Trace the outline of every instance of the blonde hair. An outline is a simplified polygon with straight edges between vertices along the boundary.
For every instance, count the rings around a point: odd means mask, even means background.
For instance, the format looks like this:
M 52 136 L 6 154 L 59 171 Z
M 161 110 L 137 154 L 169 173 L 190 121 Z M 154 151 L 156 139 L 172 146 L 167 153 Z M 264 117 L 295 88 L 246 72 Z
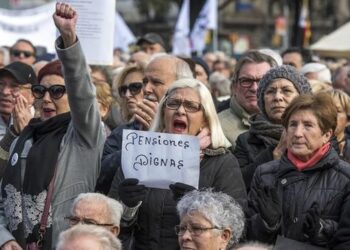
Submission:
M 164 107 L 167 97 L 171 95 L 175 90 L 180 89 L 190 88 L 194 90 L 198 93 L 202 105 L 205 118 L 209 125 L 211 136 L 212 143 L 211 146 L 214 150 L 221 147 L 227 148 L 231 146 L 231 143 L 227 139 L 224 134 L 213 102 L 212 97 L 209 91 L 206 86 L 197 79 L 189 78 L 184 78 L 175 81 L 168 90 L 165 95 L 160 101 L 156 115 L 151 127 L 149 131 L 163 132 L 165 128 L 164 119 Z
M 345 114 L 346 112 L 347 117 L 350 117 L 350 97 L 343 91 L 339 89 L 333 89 L 326 92 L 329 93 L 333 99 L 339 101 L 340 105 L 344 108 Z

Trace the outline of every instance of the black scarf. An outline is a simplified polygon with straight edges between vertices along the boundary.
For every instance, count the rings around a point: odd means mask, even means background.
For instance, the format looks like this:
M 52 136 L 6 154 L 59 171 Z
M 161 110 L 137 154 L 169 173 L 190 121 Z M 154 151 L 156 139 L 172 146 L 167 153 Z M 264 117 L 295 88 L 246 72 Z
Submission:
M 9 218 L 10 224 L 9 223 L 10 230 L 23 249 L 27 243 L 38 241 L 38 229 L 49 184 L 54 174 L 62 139 L 66 132 L 71 118 L 70 113 L 64 113 L 44 121 L 37 118 L 31 120 L 20 135 L 9 160 L 2 183 L 2 195 L 5 205 L 5 215 Z M 26 164 L 23 182 L 21 176 L 23 172 L 21 165 L 21 154 L 25 146 L 25 142 L 32 138 L 33 142 L 26 159 Z M 51 241 L 52 227 L 50 226 L 47 230 L 44 237 L 44 249 L 51 249 Z M 15 192 L 20 192 L 20 198 L 16 197 Z
M 284 129 L 282 125 L 278 124 L 274 124 L 269 121 L 261 114 L 256 114 L 251 117 L 250 120 L 251 128 L 250 126 L 249 132 L 253 135 L 262 140 L 265 146 L 271 146 L 276 147 L 279 142 L 281 136 Z

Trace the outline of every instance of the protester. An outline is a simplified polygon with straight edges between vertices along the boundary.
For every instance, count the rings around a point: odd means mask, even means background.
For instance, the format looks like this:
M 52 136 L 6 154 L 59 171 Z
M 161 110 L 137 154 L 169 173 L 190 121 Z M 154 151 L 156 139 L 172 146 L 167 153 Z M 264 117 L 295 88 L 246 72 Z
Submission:
M 143 101 L 144 95 L 143 90 L 144 68 L 138 65 L 132 65 L 125 67 L 115 80 L 113 86 L 117 91 L 120 102 L 122 116 L 127 123 L 116 128 L 112 133 L 111 137 L 108 138 L 105 145 L 102 162 L 101 172 L 96 185 L 96 191 L 107 194 L 109 191 L 111 183 L 116 172 L 121 163 L 122 133 L 124 129 L 133 129 L 140 130 L 140 125 L 135 118 L 135 111 L 138 109 L 137 104 Z
M 159 105 L 155 119 L 152 125 L 151 131 L 180 134 L 196 135 L 199 139 L 202 150 L 200 165 L 199 188 L 207 188 L 212 187 L 216 191 L 222 191 L 233 197 L 242 207 L 246 207 L 246 194 L 243 180 L 236 160 L 228 150 L 230 144 L 223 134 L 209 90 L 200 82 L 192 78 L 184 78 L 174 82 L 170 87 Z M 150 188 L 138 184 L 138 179 L 124 179 L 122 170 L 120 167 L 114 178 L 109 195 L 114 198 L 119 199 L 125 204 L 127 211 L 133 211 L 132 215 L 123 218 L 126 232 L 134 231 L 135 241 L 135 249 L 178 249 L 177 238 L 172 228 L 178 223 L 178 218 L 175 212 L 175 202 L 187 192 L 195 188 L 183 183 L 176 183 L 170 186 L 171 190 Z M 204 127 L 209 127 L 211 138 L 211 145 L 202 147 L 209 142 L 201 140 L 199 132 Z
M 225 100 L 230 99 L 231 96 L 230 81 L 225 77 L 221 74 L 217 72 L 215 72 L 210 76 L 209 80 L 211 93 L 214 99 L 220 102 Z
M 207 64 L 202 58 L 195 56 L 191 58 L 195 63 L 195 78 L 199 80 L 210 89 L 210 86 L 208 80 L 209 80 L 210 72 L 209 68 Z
M 311 93 L 311 88 L 305 77 L 296 71 L 294 67 L 285 65 L 271 69 L 261 79 L 257 93 L 258 103 L 261 113 L 256 114 L 250 118 L 251 127 L 248 131 L 238 136 L 234 153 L 238 160 L 242 171 L 246 186 L 249 189 L 253 175 L 257 166 L 261 164 L 275 159 L 279 159 L 286 149 L 285 135 L 283 133 L 282 119 L 281 118 L 284 111 L 291 101 L 300 94 L 304 94 Z
M 228 109 L 219 113 L 219 118 L 225 135 L 234 147 L 235 147 L 237 136 L 248 130 L 250 126 L 249 117 L 255 113 L 259 112 L 259 108 L 257 104 L 257 99 L 256 95 L 260 80 L 271 67 L 277 66 L 275 61 L 271 57 L 256 51 L 248 51 L 246 54 L 242 55 L 237 64 L 234 73 L 231 85 L 232 98 L 228 102 Z
M 213 62 L 213 67 L 212 71 L 215 72 L 217 72 L 221 74 L 228 79 L 232 78 L 231 77 L 231 66 L 227 60 L 217 60 Z
M 118 237 L 120 230 L 120 223 L 121 217 L 123 213 L 123 208 L 121 204 L 117 201 L 102 194 L 96 193 L 81 193 L 75 199 L 73 203 L 71 211 L 71 215 L 65 218 L 69 221 L 70 226 L 75 226 L 79 224 L 84 224 L 100 226 L 105 228 Z
M 286 109 L 282 118 L 282 123 L 286 131 L 287 150 L 279 160 L 268 162 L 258 167 L 253 179 L 249 196 L 248 225 L 248 238 L 268 243 L 273 243 L 278 235 L 294 240 L 337 250 L 344 249 L 349 249 L 350 241 L 348 234 L 350 220 L 348 211 L 349 203 L 350 165 L 340 159 L 337 153 L 331 146 L 330 141 L 337 124 L 337 109 L 328 93 L 319 93 L 312 95 L 301 95 L 295 98 Z M 283 237 L 277 241 L 283 241 Z
M 229 249 L 240 240 L 244 230 L 245 219 L 243 211 L 233 198 L 226 194 L 221 192 L 215 192 L 208 190 L 199 191 L 195 190 L 188 193 L 177 203 L 177 210 L 180 217 L 180 224 L 175 227 L 175 230 L 178 237 L 179 244 L 181 249 L 212 250 L 218 250 Z
M 138 45 L 141 49 L 143 51 L 148 54 L 153 55 L 153 54 L 166 51 L 165 46 L 165 44 L 162 38 L 159 34 L 153 33 L 148 33 L 138 39 L 136 45 Z
M 336 148 L 339 153 L 340 157 L 345 161 L 350 162 L 350 138 L 346 138 L 345 129 L 349 123 L 350 115 L 350 97 L 344 92 L 338 89 L 334 89 L 327 92 L 331 95 L 331 96 L 337 109 L 337 126 L 334 132 L 335 139 L 336 143 Z
M 96 88 L 96 96 L 99 108 L 101 118 L 103 122 L 103 125 L 106 136 L 110 135 L 111 131 L 111 129 L 105 122 L 108 117 L 109 112 L 113 103 L 113 99 L 110 86 L 107 82 L 101 81 L 93 81 L 94 84 Z
M 336 71 L 333 78 L 333 86 L 334 88 L 343 90 L 345 92 L 349 95 L 350 95 L 350 65 L 346 65 L 342 66 L 337 70 Z
M 34 113 L 33 102 L 34 104 L 34 99 L 31 92 L 31 87 L 33 84 L 37 84 L 37 79 L 32 67 L 24 63 L 20 62 L 15 62 L 6 66 L 0 70 L 0 139 L 2 139 L 6 132 L 6 129 L 10 127 L 11 123 L 11 119 L 13 119 L 12 113 L 14 113 L 15 103 L 19 102 L 20 97 L 24 107 L 22 108 L 28 110 L 22 113 L 20 118 L 24 120 L 22 126 L 22 129 L 29 121 L 33 117 Z M 17 134 L 20 132 L 21 128 L 17 127 L 13 127 L 13 133 Z
M 150 61 L 152 56 L 143 51 L 138 51 L 133 53 L 132 53 L 129 60 L 128 64 L 135 64 L 140 65 L 140 66 L 145 68 Z
M 10 49 L 10 62 L 14 62 L 18 61 L 29 65 L 33 65 L 36 60 L 36 48 L 29 40 L 23 39 L 18 39 L 13 45 Z
M 67 227 L 63 217 L 69 213 L 73 199 L 80 193 L 93 191 L 96 183 L 105 138 L 97 105 L 95 89 L 91 81 L 80 43 L 75 33 L 77 18 L 75 10 L 65 3 L 57 3 L 53 19 L 61 35 L 56 42 L 56 51 L 63 65 L 58 60 L 48 64 L 39 72 L 38 80 L 41 84 L 32 86 L 32 92 L 37 100 L 40 111 L 40 118 L 32 119 L 12 146 L 10 157 L 1 186 L 0 237 L 0 246 L 5 249 L 19 249 L 36 243 L 42 235 L 43 239 L 43 249 L 50 249 L 56 245 L 59 232 Z M 46 198 L 51 212 L 48 214 L 45 234 L 39 233 L 39 226 L 42 217 Z M 53 186 L 52 199 L 48 195 L 49 185 L 52 181 Z
M 97 226 L 91 225 L 79 225 L 69 229 L 65 231 L 60 234 L 59 239 L 56 250 L 123 250 L 120 242 L 112 233 L 107 230 Z
M 300 71 L 305 62 L 304 59 L 303 51 L 301 48 L 295 47 L 291 47 L 282 52 L 281 57 L 282 55 L 282 60 L 284 65 L 289 65 L 294 67 L 298 70 L 296 71 Z

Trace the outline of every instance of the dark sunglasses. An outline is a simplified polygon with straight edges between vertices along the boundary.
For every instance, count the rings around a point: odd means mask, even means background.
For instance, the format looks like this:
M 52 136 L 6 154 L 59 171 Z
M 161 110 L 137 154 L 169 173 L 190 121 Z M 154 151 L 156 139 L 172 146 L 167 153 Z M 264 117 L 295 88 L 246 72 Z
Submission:
M 56 100 L 59 99 L 65 94 L 66 90 L 65 86 L 63 85 L 53 85 L 48 88 L 42 85 L 33 85 L 31 88 L 34 98 L 38 99 L 42 99 L 45 95 L 46 92 L 48 91 L 51 98 Z
M 131 94 L 132 95 L 134 96 L 140 93 L 143 87 L 143 83 L 141 82 L 135 82 L 127 85 L 124 85 L 118 88 L 118 92 L 120 97 L 125 97 L 127 90 L 129 90 Z
M 34 53 L 29 51 L 15 50 L 11 50 L 11 55 L 15 56 L 16 57 L 20 57 L 22 55 L 27 58 L 35 55 L 34 54 Z

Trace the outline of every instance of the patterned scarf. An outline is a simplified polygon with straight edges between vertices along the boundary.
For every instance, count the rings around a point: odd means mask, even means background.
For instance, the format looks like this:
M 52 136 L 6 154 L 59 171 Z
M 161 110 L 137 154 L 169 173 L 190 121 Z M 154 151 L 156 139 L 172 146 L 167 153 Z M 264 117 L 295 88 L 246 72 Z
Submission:
M 6 217 L 9 219 L 9 229 L 23 249 L 27 243 L 36 242 L 38 239 L 38 230 L 45 203 L 49 183 L 53 177 L 58 157 L 61 141 L 67 130 L 71 118 L 70 113 L 63 113 L 45 121 L 38 119 L 32 119 L 24 129 L 20 135 L 9 160 L 2 183 L 1 191 L 4 202 L 4 209 Z M 48 219 L 46 232 L 44 236 L 43 249 L 51 249 L 52 219 L 50 207 L 50 215 Z M 23 160 L 21 155 L 29 138 L 33 141 L 26 160 L 25 172 L 23 166 Z

